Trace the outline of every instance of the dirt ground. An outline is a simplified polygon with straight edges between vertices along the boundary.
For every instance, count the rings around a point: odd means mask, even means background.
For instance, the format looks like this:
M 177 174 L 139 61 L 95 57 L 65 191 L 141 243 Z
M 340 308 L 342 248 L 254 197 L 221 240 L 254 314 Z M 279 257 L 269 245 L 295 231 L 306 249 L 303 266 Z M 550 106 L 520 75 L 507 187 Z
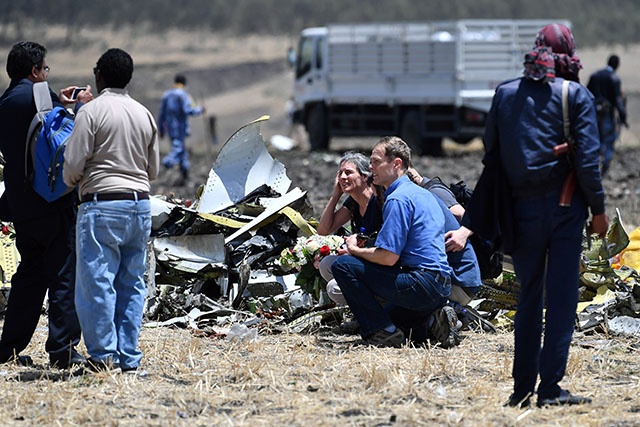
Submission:
M 73 377 L 69 372 L 49 369 L 44 348 L 47 329 L 45 316 L 25 354 L 32 354 L 37 366 L 28 368 L 0 365 L 0 423 L 4 425 L 185 426 L 327 425 L 380 426 L 450 425 L 463 426 L 640 426 L 640 382 L 639 339 L 596 334 L 575 334 L 564 387 L 595 399 L 591 406 L 523 410 L 502 407 L 510 392 L 513 339 L 508 328 L 496 334 L 467 332 L 461 346 L 448 350 L 433 348 L 376 349 L 359 346 L 357 338 L 320 331 L 307 335 L 270 333 L 269 328 L 262 329 L 257 341 L 233 341 L 200 335 L 186 329 L 143 328 L 141 343 L 148 377 L 134 377 L 113 373 Z M 153 185 L 154 193 L 193 197 L 196 187 L 205 181 L 219 147 L 240 126 L 266 113 L 272 117 L 262 128 L 265 139 L 290 132 L 283 107 L 292 90 L 292 74 L 284 65 L 284 55 L 292 40 L 288 37 L 233 39 L 202 33 L 171 33 L 160 37 L 145 29 L 111 33 L 97 29 L 79 33 L 81 40 L 73 49 L 59 45 L 57 28 L 37 32 L 31 37 L 50 44 L 51 84 L 91 83 L 90 70 L 101 52 L 114 45 L 130 50 L 137 66 L 130 91 L 155 113 L 160 96 L 176 72 L 186 72 L 195 101 L 207 105 L 207 117 L 192 119 L 193 135 L 189 141 L 193 163 L 192 179 L 188 186 L 174 187 L 178 171 L 167 171 Z M 638 47 L 620 48 L 622 81 L 629 98 L 631 130 L 623 132 L 610 177 L 604 179 L 609 215 L 618 207 L 628 232 L 640 224 L 637 187 L 640 157 L 638 100 L 640 79 L 635 73 Z M 340 139 L 332 142 L 333 154 L 309 153 L 302 133 L 296 150 L 271 153 L 285 164 L 293 185 L 308 190 L 308 198 L 319 216 L 328 197 L 339 152 L 349 149 L 371 150 L 372 139 Z M 476 140 L 464 147 L 447 141 L 445 158 L 421 158 L 415 163 L 426 175 L 438 175 L 447 183 L 461 179 L 474 184 L 480 172 L 481 142 Z M 583 77 L 603 64 L 610 48 L 580 52 L 585 66 Z M 208 132 L 208 116 L 216 116 L 218 144 L 214 145 Z M 163 140 L 161 149 L 168 150 L 168 141 Z

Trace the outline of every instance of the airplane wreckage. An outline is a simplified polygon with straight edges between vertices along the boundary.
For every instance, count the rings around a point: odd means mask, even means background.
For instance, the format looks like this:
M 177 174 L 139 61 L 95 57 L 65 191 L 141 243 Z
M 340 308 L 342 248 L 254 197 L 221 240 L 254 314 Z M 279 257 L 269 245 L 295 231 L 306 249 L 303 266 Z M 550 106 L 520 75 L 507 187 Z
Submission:
M 324 292 L 324 282 L 313 269 L 313 258 L 327 242 L 319 241 L 314 227 L 317 223 L 303 189 L 292 186 L 284 165 L 272 157 L 260 132 L 260 124 L 269 117 L 265 116 L 240 128 L 221 148 L 204 186 L 200 187 L 196 201 L 188 206 L 181 201 L 161 196 L 151 197 L 152 213 L 152 234 L 149 244 L 146 278 L 148 291 L 145 307 L 145 327 L 171 326 L 188 327 L 203 336 L 255 339 L 259 333 L 270 331 L 309 332 L 336 327 L 350 314 L 347 307 L 333 305 Z M 636 269 L 640 266 L 640 228 L 628 236 L 616 214 L 605 239 L 584 236 L 580 278 L 580 302 L 576 319 L 576 328 L 583 331 L 598 330 L 609 333 L 640 336 L 640 277 Z M 498 278 L 484 281 L 480 290 L 466 306 L 456 308 L 465 329 L 481 328 L 490 332 L 497 325 L 510 326 L 516 306 L 519 282 L 506 261 L 505 269 Z M 11 224 L 4 224 L 0 241 L 0 264 L 3 269 L 3 284 L 0 294 L 0 309 L 4 312 L 10 277 L 20 259 L 10 234 L 4 230 Z M 294 265 L 284 259 L 297 251 L 310 259 L 305 265 Z

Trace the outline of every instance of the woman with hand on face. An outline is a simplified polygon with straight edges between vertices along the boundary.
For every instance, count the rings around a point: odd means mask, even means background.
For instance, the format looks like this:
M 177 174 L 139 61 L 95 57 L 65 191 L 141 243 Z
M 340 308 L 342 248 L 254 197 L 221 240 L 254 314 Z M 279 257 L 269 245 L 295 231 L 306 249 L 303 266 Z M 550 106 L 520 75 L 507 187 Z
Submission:
M 359 232 L 368 235 L 376 232 L 380 229 L 382 222 L 382 198 L 376 194 L 380 189 L 370 183 L 371 175 L 369 158 L 361 153 L 351 151 L 344 154 L 339 162 L 339 168 L 334 183 L 333 192 L 322 214 L 318 227 L 318 234 L 325 235 L 333 233 L 346 223 L 351 221 L 351 230 L 354 234 Z M 347 304 L 331 273 L 331 265 L 338 255 L 329 255 L 321 260 L 319 267 L 320 274 L 327 282 L 327 293 L 332 300 L 339 304 Z M 349 196 L 340 207 L 336 209 L 343 193 Z M 342 249 L 339 254 L 347 254 L 347 249 Z

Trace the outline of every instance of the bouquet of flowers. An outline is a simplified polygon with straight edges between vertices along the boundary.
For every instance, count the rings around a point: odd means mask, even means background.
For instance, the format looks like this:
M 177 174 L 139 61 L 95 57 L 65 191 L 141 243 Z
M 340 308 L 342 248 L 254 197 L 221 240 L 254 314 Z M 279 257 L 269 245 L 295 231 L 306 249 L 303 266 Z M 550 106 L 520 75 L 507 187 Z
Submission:
M 287 248 L 283 250 L 277 263 L 284 271 L 289 271 L 294 270 L 298 272 L 296 283 L 304 290 L 310 294 L 318 297 L 322 286 L 325 282 L 320 275 L 317 269 L 317 265 L 322 258 L 331 254 L 337 254 L 338 248 L 344 243 L 344 239 L 340 236 L 333 235 L 321 236 L 316 234 L 309 237 L 305 236 L 298 238 L 295 245 L 291 248 Z
M 278 263 L 284 271 L 296 270 L 300 271 L 302 267 L 308 264 L 316 266 L 319 261 L 325 256 L 332 254 L 336 254 L 338 249 L 344 242 L 343 238 L 335 235 L 321 236 L 316 234 L 308 237 L 304 236 L 298 238 L 294 247 L 284 249 L 281 253 Z

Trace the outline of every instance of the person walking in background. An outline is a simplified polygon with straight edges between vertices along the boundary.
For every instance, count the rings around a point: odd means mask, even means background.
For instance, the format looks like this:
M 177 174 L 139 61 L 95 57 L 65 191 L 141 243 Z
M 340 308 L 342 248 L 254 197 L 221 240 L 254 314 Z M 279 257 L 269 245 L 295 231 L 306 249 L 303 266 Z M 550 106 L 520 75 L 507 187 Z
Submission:
M 582 404 L 591 402 L 590 398 L 571 394 L 559 385 L 565 374 L 576 314 L 578 298 L 579 263 L 584 225 L 589 207 L 592 215 L 589 231 L 604 236 L 608 226 L 599 166 L 596 113 L 592 95 L 579 81 L 578 73 L 582 65 L 576 53 L 572 32 L 563 25 L 550 24 L 538 32 L 533 51 L 526 55 L 524 77 L 504 82 L 497 87 L 489 114 L 484 136 L 484 168 L 463 221 L 476 233 L 484 235 L 479 223 L 506 217 L 493 209 L 493 201 L 483 197 L 499 188 L 498 183 L 482 179 L 493 171 L 509 186 L 502 192 L 513 201 L 502 209 L 512 213 L 512 221 L 502 221 L 500 225 L 504 241 L 509 243 L 504 252 L 512 254 L 515 272 L 521 284 L 515 320 L 515 348 L 512 375 L 514 379 L 513 392 L 507 404 L 511 406 L 529 406 L 539 376 L 537 406 Z M 568 104 L 570 128 L 574 143 L 571 157 L 554 155 L 554 148 L 565 142 L 563 112 L 563 86 L 566 79 L 568 86 Z M 566 179 L 574 173 L 578 184 L 567 194 L 571 199 L 569 204 L 559 204 Z M 546 301 L 543 339 L 543 309 Z
M 151 214 L 149 196 L 150 182 L 157 177 L 159 162 L 156 125 L 152 114 L 141 104 L 129 96 L 125 88 L 131 79 L 134 68 L 132 57 L 122 49 L 109 49 L 98 59 L 94 74 L 99 96 L 80 110 L 66 148 L 63 180 L 70 186 L 77 186 L 81 200 L 77 220 L 77 260 L 75 301 L 86 347 L 90 356 L 87 367 L 91 370 L 103 370 L 119 366 L 123 372 L 135 372 L 140 365 L 142 354 L 138 347 L 146 290 L 144 275 L 147 245 L 151 229 Z
M 608 172 L 614 151 L 614 145 L 619 135 L 619 124 L 616 119 L 616 111 L 617 109 L 620 123 L 628 128 L 626 107 L 621 88 L 621 82 L 616 72 L 621 60 L 614 54 L 609 57 L 606 67 L 592 74 L 588 83 L 587 88 L 591 91 L 595 98 L 596 107 L 600 140 L 600 155 L 602 158 L 602 166 L 601 172 L 603 176 Z
M 179 164 L 181 178 L 176 185 L 185 185 L 189 177 L 190 162 L 189 161 L 189 154 L 185 144 L 186 137 L 190 135 L 189 116 L 196 116 L 205 112 L 204 106 L 192 106 L 192 102 L 186 88 L 187 81 L 185 75 L 177 74 L 174 80 L 174 87 L 164 93 L 162 98 L 158 122 L 159 134 L 162 139 L 166 133 L 171 139 L 171 151 L 163 158 L 162 163 L 164 167 L 170 169 Z
M 14 44 L 7 58 L 6 68 L 11 81 L 0 100 L 0 148 L 6 163 L 3 171 L 5 190 L 0 199 L 0 219 L 13 222 L 16 234 L 16 246 L 21 258 L 16 272 L 11 279 L 11 288 L 0 343 L 0 363 L 13 362 L 23 365 L 34 364 L 30 356 L 20 354 L 28 345 L 37 326 L 47 291 L 49 298 L 48 322 L 49 330 L 45 349 L 49 353 L 50 365 L 65 368 L 85 360 L 75 349 L 80 340 L 81 333 L 74 303 L 75 256 L 73 238 L 75 217 L 74 196 L 69 194 L 49 203 L 26 184 L 25 165 L 26 140 L 31 121 L 36 112 L 33 90 L 34 83 L 46 81 L 50 69 L 46 61 L 47 48 L 35 42 L 25 41 Z M 59 96 L 51 92 L 52 105 L 68 105 L 72 103 L 70 97 L 75 85 L 62 90 Z M 77 106 L 92 99 L 89 86 L 79 93 Z

